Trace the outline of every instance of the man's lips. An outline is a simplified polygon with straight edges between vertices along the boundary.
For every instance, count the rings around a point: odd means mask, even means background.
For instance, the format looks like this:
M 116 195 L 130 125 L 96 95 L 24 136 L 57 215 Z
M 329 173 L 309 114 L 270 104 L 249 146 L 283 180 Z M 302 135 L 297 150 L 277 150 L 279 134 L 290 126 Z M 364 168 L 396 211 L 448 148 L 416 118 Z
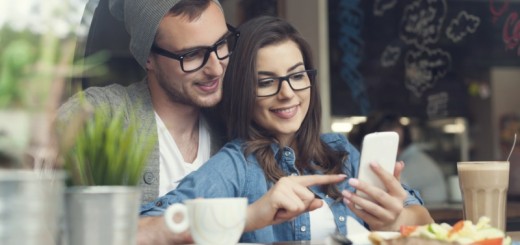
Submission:
M 215 79 L 208 82 L 204 82 L 204 83 L 199 82 L 195 84 L 198 88 L 206 92 L 213 92 L 217 90 L 219 85 L 219 79 Z

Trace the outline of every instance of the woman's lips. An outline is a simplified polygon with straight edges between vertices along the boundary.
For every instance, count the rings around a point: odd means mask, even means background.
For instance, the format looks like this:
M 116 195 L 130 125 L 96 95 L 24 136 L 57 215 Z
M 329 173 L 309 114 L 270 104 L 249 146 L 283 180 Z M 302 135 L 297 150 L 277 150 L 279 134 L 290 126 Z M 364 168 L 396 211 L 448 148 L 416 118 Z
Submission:
M 289 119 L 295 116 L 298 111 L 299 104 L 295 106 L 289 107 L 277 109 L 271 109 L 270 111 L 274 113 L 277 117 L 279 117 L 283 119 Z

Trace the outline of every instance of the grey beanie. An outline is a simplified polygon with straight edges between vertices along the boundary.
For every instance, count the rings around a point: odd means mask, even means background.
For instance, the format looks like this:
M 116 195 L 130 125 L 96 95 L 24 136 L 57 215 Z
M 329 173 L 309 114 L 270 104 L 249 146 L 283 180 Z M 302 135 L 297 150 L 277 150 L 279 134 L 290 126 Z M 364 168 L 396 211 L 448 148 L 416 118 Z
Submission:
M 175 6 L 180 0 L 109 0 L 109 7 L 112 14 L 117 18 L 124 21 L 126 29 L 130 36 L 130 43 L 129 48 L 136 61 L 144 68 L 146 67 L 146 63 L 158 28 L 161 21 L 171 8 Z M 213 0 L 222 10 L 222 8 L 218 0 Z

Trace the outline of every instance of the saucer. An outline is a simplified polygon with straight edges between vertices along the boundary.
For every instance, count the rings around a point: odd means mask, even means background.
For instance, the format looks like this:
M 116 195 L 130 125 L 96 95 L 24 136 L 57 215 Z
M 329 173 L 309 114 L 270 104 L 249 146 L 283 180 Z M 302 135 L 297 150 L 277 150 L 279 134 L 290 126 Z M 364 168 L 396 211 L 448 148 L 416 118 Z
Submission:
M 356 234 L 348 235 L 347 237 L 352 241 L 354 245 L 370 245 L 372 244 L 367 236 L 371 233 L 364 233 L 362 234 Z M 395 238 L 400 236 L 400 232 L 381 231 L 377 231 L 373 233 L 377 233 L 381 238 L 385 239 L 390 239 Z

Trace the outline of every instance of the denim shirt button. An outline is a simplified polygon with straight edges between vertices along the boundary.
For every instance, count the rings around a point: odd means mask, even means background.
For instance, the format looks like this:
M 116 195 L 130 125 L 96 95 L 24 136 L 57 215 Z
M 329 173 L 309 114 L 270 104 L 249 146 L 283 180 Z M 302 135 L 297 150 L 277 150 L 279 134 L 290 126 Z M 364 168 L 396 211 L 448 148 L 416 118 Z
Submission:
M 339 221 L 343 222 L 344 220 L 345 222 L 345 217 L 343 216 L 339 216 Z
M 303 232 L 307 231 L 306 230 L 306 226 L 301 226 L 300 230 Z
M 153 173 L 149 172 L 145 172 L 143 176 L 144 182 L 147 184 L 151 184 L 155 181 L 155 177 Z
M 155 206 L 160 207 L 162 206 L 162 202 L 161 201 L 157 201 L 155 204 Z

